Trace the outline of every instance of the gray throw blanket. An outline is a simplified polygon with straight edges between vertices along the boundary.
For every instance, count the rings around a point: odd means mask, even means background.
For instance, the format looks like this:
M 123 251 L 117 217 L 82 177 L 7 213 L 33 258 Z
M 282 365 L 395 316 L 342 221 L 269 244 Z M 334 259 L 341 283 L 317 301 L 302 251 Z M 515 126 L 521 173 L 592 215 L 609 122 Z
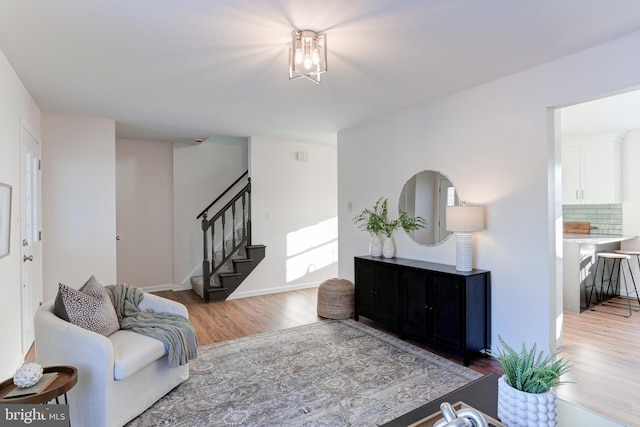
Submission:
M 150 309 L 142 311 L 137 307 L 144 297 L 144 290 L 127 284 L 117 284 L 105 286 L 117 314 L 121 329 L 128 330 L 149 336 L 159 340 L 163 343 L 168 354 L 169 367 L 174 367 L 185 364 L 197 357 L 197 338 L 193 326 L 187 318 L 173 313 L 157 312 Z

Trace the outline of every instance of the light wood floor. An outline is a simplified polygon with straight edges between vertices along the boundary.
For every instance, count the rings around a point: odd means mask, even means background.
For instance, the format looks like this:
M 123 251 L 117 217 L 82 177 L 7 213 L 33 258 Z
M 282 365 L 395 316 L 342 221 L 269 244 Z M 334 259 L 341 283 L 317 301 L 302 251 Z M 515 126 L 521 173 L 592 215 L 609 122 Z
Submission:
M 631 426 L 640 426 L 640 312 L 627 319 L 602 313 L 588 312 L 580 314 L 566 312 L 564 316 L 564 346 L 560 349 L 561 355 L 572 361 L 573 369 L 564 379 L 573 383 L 559 386 L 556 391 L 562 399 L 605 415 Z M 316 314 L 317 288 L 205 304 L 193 291 L 163 291 L 155 294 L 181 302 L 187 306 L 201 345 L 322 321 Z M 493 360 L 481 357 L 473 360 L 469 367 L 482 373 L 502 373 L 498 364 Z M 458 359 L 450 359 L 458 363 Z
M 628 318 L 591 311 L 586 311 L 580 314 L 564 311 L 564 342 L 559 354 L 572 362 L 572 370 L 562 379 L 574 382 L 557 387 L 558 397 L 607 416 L 630 426 L 640 426 L 640 313 L 635 312 Z

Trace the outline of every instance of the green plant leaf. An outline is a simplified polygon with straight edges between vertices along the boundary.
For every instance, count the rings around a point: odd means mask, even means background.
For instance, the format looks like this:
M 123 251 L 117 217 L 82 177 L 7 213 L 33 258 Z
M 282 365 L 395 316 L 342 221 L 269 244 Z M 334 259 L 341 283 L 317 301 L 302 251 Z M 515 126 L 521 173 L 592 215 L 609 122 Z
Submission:
M 557 357 L 557 353 L 550 354 L 545 357 L 541 350 L 538 354 L 536 343 L 529 350 L 523 341 L 520 352 L 516 351 L 503 340 L 501 336 L 498 336 L 502 349 L 496 353 L 489 352 L 500 364 L 504 372 L 506 382 L 511 386 L 522 391 L 532 393 L 544 393 L 548 391 L 553 387 L 565 383 L 564 381 L 560 381 L 560 377 L 569 371 L 571 367 L 568 361 L 565 359 Z
M 380 197 L 373 206 L 373 209 L 366 208 L 358 215 L 352 219 L 359 230 L 377 234 L 381 233 L 390 238 L 394 230 L 401 228 L 408 232 L 427 227 L 427 221 L 420 217 L 412 218 L 408 216 L 407 212 L 401 210 L 399 218 L 394 220 L 388 220 L 388 201 L 385 197 Z

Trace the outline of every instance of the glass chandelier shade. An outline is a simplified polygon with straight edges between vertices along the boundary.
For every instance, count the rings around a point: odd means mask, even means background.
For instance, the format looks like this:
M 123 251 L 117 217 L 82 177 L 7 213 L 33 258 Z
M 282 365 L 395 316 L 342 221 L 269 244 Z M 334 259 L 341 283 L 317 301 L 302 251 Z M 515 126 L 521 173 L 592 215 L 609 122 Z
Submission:
M 313 31 L 307 30 L 301 31 L 293 30 L 289 51 L 289 79 L 306 78 L 316 83 L 320 83 L 320 75 L 327 71 L 327 53 L 326 34 L 319 34 Z

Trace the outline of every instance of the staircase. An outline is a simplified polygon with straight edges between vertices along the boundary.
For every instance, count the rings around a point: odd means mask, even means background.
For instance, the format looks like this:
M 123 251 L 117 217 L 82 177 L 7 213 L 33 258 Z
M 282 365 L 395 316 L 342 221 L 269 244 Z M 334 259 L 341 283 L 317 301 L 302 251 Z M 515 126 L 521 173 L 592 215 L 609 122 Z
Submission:
M 253 245 L 251 241 L 251 180 L 247 177 L 247 182 L 212 218 L 208 220 L 208 212 L 229 193 L 248 175 L 248 171 L 242 175 L 198 215 L 197 219 L 201 219 L 201 226 L 203 233 L 203 248 L 202 275 L 191 277 L 190 280 L 193 290 L 207 302 L 224 300 L 237 289 L 244 280 L 265 257 L 266 245 Z

